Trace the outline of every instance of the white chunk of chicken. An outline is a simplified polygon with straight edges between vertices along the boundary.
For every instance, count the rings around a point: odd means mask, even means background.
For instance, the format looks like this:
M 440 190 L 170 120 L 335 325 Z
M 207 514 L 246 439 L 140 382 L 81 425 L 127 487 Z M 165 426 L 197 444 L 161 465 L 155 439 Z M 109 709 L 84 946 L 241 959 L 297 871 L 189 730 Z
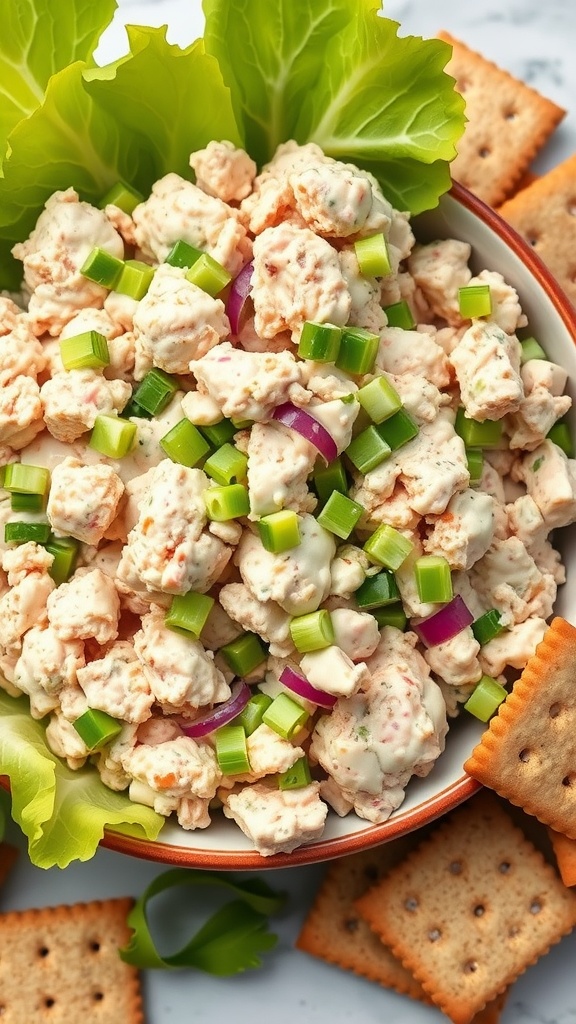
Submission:
M 422 293 L 435 316 L 445 320 L 451 325 L 457 326 L 461 324 L 458 296 L 459 288 L 468 285 L 471 275 L 468 265 L 471 249 L 469 244 L 457 240 L 449 239 L 434 242 L 426 245 L 417 245 L 408 259 L 408 269 L 413 280 Z
M 101 541 L 116 516 L 119 503 L 125 488 L 119 477 L 110 466 L 102 465 L 86 466 L 74 458 L 68 457 L 53 470 L 46 512 L 54 534 L 62 537 L 71 536 L 87 544 L 96 545 Z
M 31 443 L 44 426 L 42 404 L 38 384 L 33 378 L 23 375 L 18 375 L 8 383 L 0 385 L 0 445 L 9 445 L 11 449 L 18 450 Z
M 290 853 L 299 846 L 319 839 L 323 832 L 328 809 L 319 796 L 319 784 L 315 782 L 305 787 L 293 790 L 274 790 L 262 783 L 244 787 L 240 792 L 227 794 L 224 798 L 223 810 L 226 817 L 234 820 L 262 856 L 271 856 L 281 852 Z
M 335 644 L 354 662 L 363 660 L 373 654 L 379 644 L 380 636 L 378 625 L 374 616 L 364 612 L 358 612 L 352 609 L 344 608 L 338 608 L 331 611 L 331 619 L 334 632 Z
M 80 370 L 64 371 L 57 373 L 42 385 L 40 392 L 46 426 L 51 434 L 58 440 L 68 443 L 74 441 L 93 427 L 97 416 L 101 414 L 113 414 L 122 410 L 131 396 L 131 388 L 128 382 L 120 380 L 108 380 L 97 370 Z
M 223 609 L 247 631 L 257 633 L 270 647 L 270 654 L 279 657 L 285 657 L 292 653 L 294 648 L 289 629 L 291 616 L 272 600 L 263 602 L 257 599 L 245 584 L 231 583 L 221 587 L 218 600 Z
M 529 658 L 534 654 L 548 627 L 547 623 L 542 617 L 534 616 L 513 624 L 498 636 L 491 640 L 482 647 L 479 657 L 483 672 L 496 677 L 505 671 L 508 666 L 519 670 L 524 668 Z
M 514 480 L 522 481 L 526 486 L 529 495 L 533 498 L 543 517 L 547 531 L 570 524 L 576 520 L 576 460 L 568 458 L 562 449 L 549 440 L 545 440 L 533 451 L 517 461 L 512 468 L 511 475 Z
M 47 603 L 48 619 L 57 636 L 64 641 L 94 638 L 101 645 L 115 639 L 118 634 L 118 622 L 120 611 L 120 600 L 113 581 L 100 568 L 82 568 L 77 570 L 74 576 L 51 593 Z
M 63 642 L 50 626 L 33 625 L 22 637 L 22 648 L 14 670 L 14 681 L 20 690 L 30 696 L 30 709 L 32 717 L 41 718 L 48 712 L 56 709 L 59 705 L 59 693 L 63 686 L 73 686 L 77 680 L 77 672 L 85 663 L 83 643 L 78 640 Z
M 2 568 L 7 574 L 7 581 L 10 588 L 0 599 L 0 649 L 5 653 L 20 653 L 20 639 L 31 627 L 45 623 L 48 598 L 54 590 L 55 584 L 48 572 L 54 557 L 34 542 L 28 542 L 12 549 L 3 552 L 1 564 Z
M 16 320 L 11 330 L 3 332 L 0 326 L 0 385 L 5 386 L 22 375 L 26 376 L 34 380 L 45 368 L 47 362 L 44 348 L 33 333 L 25 316 L 21 314 Z
M 489 284 L 492 310 L 487 320 L 496 323 L 508 336 L 516 333 L 517 329 L 527 325 L 527 318 L 522 311 L 518 295 L 515 289 L 507 283 L 502 275 L 494 271 L 482 270 L 476 277 L 472 277 L 469 282 L 469 286 Z
M 239 202 L 248 196 L 252 189 L 253 181 L 257 173 L 257 166 L 244 150 L 235 146 L 228 140 L 210 141 L 204 149 L 193 152 L 190 156 L 189 163 L 195 173 L 197 187 L 207 194 L 220 199 L 226 203 Z
M 151 690 L 148 679 L 131 644 L 125 641 L 117 641 L 109 646 L 102 658 L 95 659 L 77 672 L 78 683 L 86 695 L 89 706 L 103 711 L 114 718 L 130 723 L 138 723 L 146 721 L 150 716 L 155 697 Z
M 337 646 L 332 645 L 320 650 L 305 654 L 302 658 L 300 664 L 301 671 L 313 687 L 325 693 L 338 697 L 349 697 L 370 682 L 370 676 L 366 665 L 362 662 L 355 664 L 346 653 Z
M 73 187 L 63 191 L 57 191 L 49 198 L 29 238 L 13 247 L 13 255 L 23 262 L 25 285 L 31 294 L 28 311 L 32 328 L 37 337 L 47 332 L 53 336 L 58 336 L 66 324 L 84 307 L 102 307 L 107 290 L 81 274 L 80 269 L 93 248 L 99 247 L 118 259 L 124 258 L 124 242 L 102 211 L 80 200 Z
M 376 369 L 402 377 L 403 374 L 420 374 L 438 388 L 445 388 L 450 382 L 450 365 L 446 355 L 431 333 L 413 330 L 409 331 L 395 327 L 384 327 L 380 333 L 380 341 L 376 361 Z
M 451 686 L 460 687 L 479 682 L 483 672 L 479 659 L 480 645 L 475 638 L 471 628 L 467 627 L 449 640 L 425 650 L 424 657 L 433 672 L 445 683 Z
M 308 489 L 308 479 L 318 456 L 318 450 L 298 433 L 276 422 L 254 424 L 249 433 L 247 452 L 248 458 L 247 474 L 250 503 L 250 518 L 256 519 L 285 508 L 301 511 L 313 511 L 316 505 L 316 498 Z
M 209 800 L 214 796 L 221 777 L 215 754 L 210 745 L 204 742 L 198 742 L 187 736 L 181 736 L 157 745 L 140 744 L 127 751 L 122 758 L 122 766 L 130 777 L 144 783 L 161 796 L 166 797 L 183 797 L 194 796 Z
M 473 564 L 486 553 L 491 544 L 494 533 L 494 517 L 495 499 L 488 494 L 470 489 L 466 489 L 451 498 L 444 513 L 437 517 L 427 519 L 432 528 L 423 542 L 424 551 L 428 554 L 446 557 L 452 569 L 470 569 Z
M 471 419 L 482 421 L 489 419 L 496 420 L 517 411 L 524 396 L 524 388 L 520 373 L 520 343 L 514 335 L 508 335 L 494 323 L 476 320 L 464 334 L 449 356 L 460 387 L 462 404 Z
M 553 575 L 540 572 L 534 560 L 518 538 L 513 536 L 503 540 L 495 539 L 489 551 L 473 567 L 471 573 L 471 583 L 478 594 L 488 607 L 494 607 L 500 612 L 504 626 L 520 622 L 531 616 L 537 616 L 546 619 L 551 615 L 557 588 Z

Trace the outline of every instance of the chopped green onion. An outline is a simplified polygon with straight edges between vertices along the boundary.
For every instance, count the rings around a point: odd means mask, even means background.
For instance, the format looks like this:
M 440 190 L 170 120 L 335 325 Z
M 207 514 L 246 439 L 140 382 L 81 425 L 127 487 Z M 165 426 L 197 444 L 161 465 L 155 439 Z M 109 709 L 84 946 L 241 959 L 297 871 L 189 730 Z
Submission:
M 186 279 L 191 283 L 200 288 L 205 292 L 213 297 L 217 296 L 232 279 L 232 275 L 212 257 L 206 253 L 202 253 L 186 273 Z
M 278 785 L 281 790 L 297 789 L 302 788 L 310 784 L 311 780 L 311 775 L 309 763 L 306 756 L 301 756 L 290 768 L 279 774 L 278 779 Z
M 502 436 L 502 420 L 485 420 L 481 422 L 467 417 L 463 408 L 459 407 L 457 411 L 455 423 L 455 431 L 463 440 L 466 447 L 495 448 L 500 444 Z
M 21 511 L 35 513 L 44 511 L 46 503 L 46 496 L 38 494 L 29 494 L 16 492 L 12 492 L 11 497 L 11 511 Z
M 136 206 L 144 200 L 143 195 L 120 179 L 103 197 L 99 203 L 99 208 L 103 209 L 108 205 L 114 205 L 120 209 L 128 215 L 132 214 Z
M 467 466 L 470 477 L 470 486 L 479 483 L 482 477 L 484 462 L 484 458 L 482 450 L 479 448 L 466 448 L 466 454 Z
M 246 735 L 241 725 L 229 724 L 219 728 L 214 733 L 216 756 L 220 769 L 224 775 L 230 775 L 245 774 L 251 771 L 246 744 Z
M 480 285 L 471 285 L 459 288 L 458 292 L 459 310 L 462 317 L 466 319 L 485 317 L 490 315 L 492 311 L 492 301 L 490 284 L 482 284 Z
M 77 369 L 98 368 L 107 366 L 110 361 L 107 339 L 97 331 L 91 330 L 60 341 L 60 355 L 63 366 L 67 370 Z
M 220 648 L 220 652 L 235 675 L 239 677 L 244 677 L 248 675 L 266 659 L 266 653 L 258 636 L 253 633 L 244 633 L 239 637 Z
M 298 347 L 298 354 L 301 358 L 321 362 L 335 362 L 339 353 L 342 334 L 342 328 L 329 323 L 325 324 L 307 321 L 303 324 Z
M 414 547 L 412 542 L 388 524 L 381 524 L 364 545 L 364 550 L 372 561 L 394 571 L 399 569 Z
M 122 412 L 123 417 L 128 418 L 134 417 L 137 418 L 152 419 L 152 415 L 141 407 L 139 407 L 132 397 L 124 408 Z
M 155 269 L 142 261 L 134 259 L 128 259 L 125 262 L 118 280 L 115 286 L 115 292 L 122 294 L 127 295 L 136 300 L 142 299 L 146 294 L 154 277 Z
M 347 539 L 355 528 L 364 511 L 364 507 L 338 491 L 334 491 L 317 517 L 317 521 L 324 528 L 342 539 Z
M 444 556 L 424 555 L 415 560 L 414 567 L 417 588 L 420 601 L 424 603 L 447 603 L 452 599 L 453 595 L 452 579 L 450 565 Z
M 230 484 L 232 485 L 211 487 L 204 491 L 204 498 L 207 516 L 211 521 L 223 522 L 243 517 L 249 514 L 250 508 L 249 498 L 247 488 L 240 484 Z
M 343 330 L 339 354 L 335 364 L 338 368 L 348 373 L 360 375 L 372 372 L 379 347 L 379 336 L 365 329 L 358 327 L 345 327 Z
M 546 437 L 563 450 L 569 459 L 574 457 L 574 445 L 570 428 L 566 421 L 558 420 L 551 428 Z
M 318 469 L 314 472 L 313 477 L 314 487 L 321 503 L 325 503 L 334 491 L 344 494 L 348 492 L 348 482 L 342 461 L 339 457 L 326 466 Z
M 357 240 L 354 244 L 356 257 L 361 275 L 369 277 L 380 277 L 389 275 L 392 270 L 388 245 L 382 232 L 374 235 Z
M 91 251 L 80 269 L 80 273 L 88 279 L 109 289 L 114 289 L 119 278 L 124 264 L 122 260 L 114 256 L 103 249 L 96 247 Z
M 120 459 L 132 450 L 136 442 L 137 426 L 128 420 L 114 415 L 101 414 L 96 417 L 89 442 L 89 447 L 113 459 Z
M 391 626 L 403 632 L 406 628 L 408 620 L 405 612 L 402 603 L 398 603 L 374 609 L 371 614 L 376 618 L 379 628 Z
M 305 723 L 310 715 L 306 710 L 285 693 L 280 693 L 272 702 L 263 715 L 263 723 L 285 739 L 290 739 Z
M 388 443 L 381 436 L 376 426 L 372 425 L 364 430 L 353 439 L 346 450 L 346 454 L 354 466 L 363 474 L 373 470 L 391 455 L 391 449 Z
M 235 722 L 243 727 L 247 736 L 250 736 L 262 723 L 264 713 L 272 703 L 272 698 L 268 695 L 257 691 L 249 700 L 243 709 L 236 718 Z
M 202 251 L 182 240 L 178 240 L 172 247 L 164 262 L 172 266 L 188 269 L 192 267 L 202 254 Z
M 74 538 L 57 538 L 51 537 L 48 542 L 44 545 L 46 550 L 53 555 L 53 561 L 48 573 L 58 586 L 62 583 L 67 581 L 74 571 L 78 555 L 79 547 L 79 542 Z
M 172 461 L 179 463 L 189 468 L 194 467 L 203 456 L 211 450 L 208 443 L 199 431 L 187 418 L 183 418 L 170 429 L 159 441 L 160 446 Z
M 360 403 L 375 424 L 379 424 L 400 410 L 402 406 L 402 401 L 398 393 L 385 376 L 379 376 L 358 390 L 357 397 Z
M 33 523 L 22 521 L 17 522 L 6 522 L 4 530 L 4 539 L 6 543 L 24 543 L 32 541 L 42 545 L 49 539 L 51 532 L 50 523 Z
M 174 595 L 164 620 L 166 626 L 172 630 L 196 639 L 199 638 L 215 602 L 213 598 L 207 595 L 191 591 L 183 595 Z
M 89 709 L 76 720 L 72 724 L 87 747 L 90 751 L 97 750 L 117 737 L 122 732 L 122 723 L 101 710 L 97 709 Z
M 229 419 L 223 419 L 215 424 L 207 425 L 199 424 L 198 428 L 212 446 L 217 448 L 231 441 L 238 429 Z
M 392 451 L 396 450 L 418 435 L 419 429 L 418 425 L 406 409 L 402 407 L 390 417 L 376 427 L 378 434 L 389 446 Z
M 44 495 L 48 491 L 50 476 L 49 471 L 45 468 L 14 462 L 7 465 L 5 471 L 4 488 L 9 491 L 27 494 L 35 494 Z
M 324 609 L 292 618 L 290 625 L 290 633 L 295 646 L 300 653 L 312 652 L 323 649 L 335 643 L 334 631 L 329 611 Z
M 533 337 L 529 337 L 521 340 L 521 365 L 532 359 L 543 360 L 547 360 L 547 354 L 537 340 Z
M 133 394 L 133 401 L 146 412 L 153 416 L 161 413 L 167 406 L 178 389 L 178 382 L 176 378 L 157 368 L 153 368 L 145 376 Z
M 394 604 L 400 600 L 400 593 L 393 573 L 388 570 L 382 570 L 375 575 L 367 578 L 355 592 L 354 597 L 359 608 L 363 611 L 369 611 L 373 609 Z
M 416 327 L 416 322 L 409 306 L 405 300 L 398 301 L 383 308 L 387 318 L 388 326 L 401 328 L 407 330 L 411 330 Z
M 259 536 L 263 546 L 267 551 L 278 554 L 298 546 L 301 540 L 299 527 L 300 519 L 294 510 L 286 509 L 268 515 L 260 519 L 258 523 Z
M 206 473 L 219 484 L 226 485 L 244 480 L 246 477 L 248 460 L 246 455 L 230 443 L 224 443 L 218 450 L 212 453 L 206 461 L 203 468 Z
M 477 642 L 482 646 L 502 633 L 505 630 L 500 613 L 495 609 L 490 609 L 474 621 L 471 625 L 472 631 Z
M 486 722 L 494 713 L 507 696 L 507 691 L 499 682 L 492 677 L 487 675 L 483 675 L 470 696 L 464 705 L 464 708 L 481 721 Z

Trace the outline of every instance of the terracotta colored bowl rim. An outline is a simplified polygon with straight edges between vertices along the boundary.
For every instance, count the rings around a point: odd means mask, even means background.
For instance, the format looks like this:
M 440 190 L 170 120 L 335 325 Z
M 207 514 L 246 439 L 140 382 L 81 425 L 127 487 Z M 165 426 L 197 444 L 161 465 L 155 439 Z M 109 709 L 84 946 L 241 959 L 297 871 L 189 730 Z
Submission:
M 300 847 L 291 853 L 265 857 L 252 850 L 225 849 L 217 850 L 141 839 L 106 830 L 100 845 L 116 852 L 173 866 L 207 868 L 242 871 L 289 867 L 323 862 L 339 856 L 355 853 L 393 839 L 417 829 L 452 810 L 480 789 L 480 784 L 465 773 L 461 777 L 411 810 L 401 811 L 381 824 L 370 825 L 358 832 L 328 839 Z M 458 202 L 494 231 L 525 265 L 547 295 L 576 343 L 576 311 L 570 301 L 536 253 L 518 233 L 487 205 L 458 183 L 454 183 L 449 194 Z M 0 779 L 3 784 L 8 780 Z

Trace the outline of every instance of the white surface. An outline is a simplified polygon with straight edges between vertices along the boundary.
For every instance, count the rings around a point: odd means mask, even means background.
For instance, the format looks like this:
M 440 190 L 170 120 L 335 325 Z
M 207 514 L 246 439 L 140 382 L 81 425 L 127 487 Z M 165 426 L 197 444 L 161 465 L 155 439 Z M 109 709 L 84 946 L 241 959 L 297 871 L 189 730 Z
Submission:
M 193 972 L 149 973 L 144 977 L 147 1024 L 183 1024 L 233 1020 L 242 1024 L 263 1024 L 271 1019 L 280 1024 L 302 1021 L 306 1024 L 339 1024 L 359 1020 L 364 1024 L 380 1024 L 384 1020 L 409 1024 L 433 1024 L 444 1019 L 441 1014 L 310 958 L 294 949 L 294 941 L 324 869 L 316 866 L 268 873 L 267 881 L 290 894 L 286 912 L 272 923 L 281 938 L 276 950 L 266 956 L 264 969 L 232 979 L 218 980 Z M 576 150 L 576 63 L 572 52 L 576 31 L 576 6 L 572 0 L 550 0 L 545 6 L 530 0 L 484 0 L 480 3 L 444 0 L 388 0 L 386 14 L 401 21 L 404 32 L 428 36 L 443 27 L 565 106 L 574 108 L 537 164 L 542 171 Z M 163 868 L 101 849 L 91 863 L 73 865 L 65 871 L 42 872 L 28 865 L 23 854 L 2 895 L 2 909 L 13 909 L 129 894 L 137 895 Z M 576 990 L 572 967 L 576 954 L 576 934 L 571 935 L 514 984 L 501 1024 L 574 1024 L 576 1020 Z M 169 39 L 185 44 L 202 32 L 200 0 L 120 0 L 119 16 L 100 51 L 100 59 L 111 59 L 123 51 L 122 23 L 169 24 Z M 192 911 L 183 900 L 170 943 L 175 949 L 192 929 Z M 8 837 L 24 849 L 23 843 L 11 826 Z

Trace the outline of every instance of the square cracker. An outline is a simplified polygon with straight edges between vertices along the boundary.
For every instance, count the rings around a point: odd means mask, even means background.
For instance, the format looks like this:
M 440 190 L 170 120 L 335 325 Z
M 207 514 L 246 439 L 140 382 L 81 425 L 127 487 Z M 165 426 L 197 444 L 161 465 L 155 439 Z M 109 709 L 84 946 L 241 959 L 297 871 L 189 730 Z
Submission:
M 562 108 L 446 32 L 441 30 L 437 35 L 453 47 L 452 56 L 445 70 L 456 79 L 456 87 L 465 99 L 468 122 L 463 136 L 458 143 L 458 154 L 451 166 L 453 177 L 490 205 L 497 206 L 512 193 L 532 161 L 565 115 Z
M 138 970 L 119 959 L 118 947 L 128 943 L 131 933 L 125 920 L 134 902 L 125 898 L 40 909 L 34 909 L 0 915 L 0 1018 L 4 1024 L 77 1024 L 144 1024 Z
M 355 900 L 362 896 L 421 842 L 426 832 L 422 830 L 369 850 L 335 860 L 329 866 L 296 942 L 297 948 L 343 969 L 351 971 L 394 991 L 429 1004 L 431 1000 L 420 984 L 361 917 L 355 905 Z M 497 1024 L 507 993 L 502 993 L 474 1018 L 474 1024 Z
M 363 917 L 421 983 L 436 1005 L 456 1024 L 468 1024 L 483 1007 L 500 993 L 576 924 L 576 894 L 562 885 L 553 868 L 517 828 L 496 797 L 485 789 L 446 818 L 421 845 L 356 903 Z
M 556 831 L 576 840 L 576 628 L 561 618 L 556 616 L 506 699 L 501 705 L 464 766 L 469 774 Z
M 500 207 L 498 212 L 507 221 L 528 241 L 562 287 L 570 300 L 576 305 L 576 153 L 550 171 L 535 180 Z

